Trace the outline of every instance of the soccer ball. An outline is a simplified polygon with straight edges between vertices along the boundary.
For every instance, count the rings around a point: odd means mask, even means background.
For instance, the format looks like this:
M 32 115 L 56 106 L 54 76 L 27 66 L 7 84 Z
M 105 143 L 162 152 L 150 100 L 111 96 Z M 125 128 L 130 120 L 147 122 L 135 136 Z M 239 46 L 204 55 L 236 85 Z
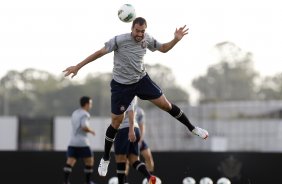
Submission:
M 158 177 L 156 177 L 156 183 L 154 184 L 162 184 L 162 182 L 160 178 Z M 142 182 L 142 184 L 148 184 L 148 181 L 145 177 Z
M 118 184 L 119 182 L 118 183 L 118 178 L 117 177 L 113 177 L 109 179 L 108 184 Z
M 231 184 L 231 182 L 228 178 L 222 177 L 221 178 L 217 180 L 217 184 Z
M 127 23 L 131 22 L 135 19 L 136 15 L 135 8 L 130 4 L 125 4 L 123 5 L 122 5 L 118 11 L 118 16 L 120 20 Z
M 201 179 L 199 183 L 200 184 L 213 184 L 213 180 L 212 182 L 211 178 L 207 177 L 205 177 Z
M 190 177 L 185 177 L 187 178 L 184 178 L 182 183 L 185 184 L 196 184 L 196 182 L 194 178 Z

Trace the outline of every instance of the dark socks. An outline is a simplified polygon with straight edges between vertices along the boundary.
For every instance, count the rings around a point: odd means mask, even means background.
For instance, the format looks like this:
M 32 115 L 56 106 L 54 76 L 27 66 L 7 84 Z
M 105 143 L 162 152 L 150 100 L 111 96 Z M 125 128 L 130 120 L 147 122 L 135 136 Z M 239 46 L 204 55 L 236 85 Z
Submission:
M 118 130 L 114 128 L 110 125 L 107 129 L 105 137 L 104 153 L 103 159 L 105 160 L 109 160 L 110 158 L 110 153 L 114 140 Z
M 187 117 L 186 116 L 180 108 L 173 104 L 170 105 L 172 105 L 172 109 L 169 111 L 168 112 L 169 114 L 178 120 L 182 123 L 191 131 L 195 128 L 191 123 Z
M 139 161 L 139 160 L 135 162 L 134 161 L 133 166 L 134 168 L 141 173 L 148 179 L 149 179 L 151 175 L 147 169 L 144 163 Z
M 93 170 L 92 166 L 85 166 L 85 169 L 84 170 L 86 183 L 90 183 L 91 179 L 91 176 L 93 172 Z
M 63 169 L 64 173 L 64 182 L 67 183 L 69 182 L 69 178 L 72 171 L 72 169 L 71 165 L 67 164 L 66 164 Z
M 120 184 L 124 184 L 125 182 L 125 173 L 126 163 L 124 162 L 125 163 L 121 162 L 123 163 L 117 163 L 117 175 L 119 183 Z
M 124 183 L 127 184 L 128 182 L 128 178 L 126 174 L 124 178 Z

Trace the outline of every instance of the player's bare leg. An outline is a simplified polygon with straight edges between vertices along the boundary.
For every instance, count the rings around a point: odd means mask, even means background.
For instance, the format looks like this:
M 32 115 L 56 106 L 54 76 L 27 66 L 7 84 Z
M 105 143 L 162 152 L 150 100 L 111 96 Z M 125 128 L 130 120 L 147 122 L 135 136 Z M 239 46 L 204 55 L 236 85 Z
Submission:
M 149 148 L 143 150 L 142 149 L 141 154 L 144 158 L 146 166 L 150 173 L 152 174 L 154 170 L 154 163 L 151 151 Z

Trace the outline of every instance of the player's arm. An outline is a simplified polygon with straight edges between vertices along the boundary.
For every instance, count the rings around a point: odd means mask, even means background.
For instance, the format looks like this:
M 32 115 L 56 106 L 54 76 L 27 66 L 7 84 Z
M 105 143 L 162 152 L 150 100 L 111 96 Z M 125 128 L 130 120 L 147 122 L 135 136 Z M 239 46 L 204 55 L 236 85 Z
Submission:
M 71 66 L 65 69 L 63 72 L 67 72 L 65 74 L 65 76 L 69 76 L 70 74 L 74 74 L 70 77 L 72 78 L 76 75 L 81 68 L 87 64 L 103 56 L 108 53 L 106 48 L 104 47 L 99 50 L 95 52 L 76 65 L 75 66 Z
M 183 25 L 185 26 L 179 28 L 178 30 L 177 27 L 174 34 L 174 38 L 169 42 L 162 44 L 160 48 L 158 50 L 161 52 L 165 53 L 172 49 L 187 33 L 188 35 L 188 28 L 185 29 L 186 25 Z
M 86 132 L 89 133 L 93 134 L 94 136 L 95 134 L 94 129 L 93 131 L 90 127 L 90 125 L 89 118 L 91 117 L 83 116 L 81 120 L 81 129 Z
M 142 142 L 145 134 L 145 126 L 144 122 L 140 122 L 142 123 L 139 123 L 140 135 L 140 141 L 138 142 Z
M 82 130 L 88 133 L 92 133 L 90 134 L 95 135 L 95 131 L 90 128 L 91 127 L 86 126 L 81 128 L 83 129 Z
M 136 136 L 134 130 L 134 124 L 135 114 L 133 110 L 130 110 L 126 113 L 128 113 L 129 123 L 129 132 L 128 137 L 130 141 L 131 142 L 135 142 L 136 140 Z

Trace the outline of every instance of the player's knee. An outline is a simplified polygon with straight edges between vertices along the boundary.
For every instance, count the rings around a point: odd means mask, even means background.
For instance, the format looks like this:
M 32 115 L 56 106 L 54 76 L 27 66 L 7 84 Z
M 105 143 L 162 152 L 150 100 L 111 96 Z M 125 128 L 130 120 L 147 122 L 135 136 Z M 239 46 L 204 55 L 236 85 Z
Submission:
M 111 125 L 115 128 L 118 129 L 124 118 L 124 115 L 122 114 L 120 115 L 112 115 L 112 121 Z
M 155 100 L 153 100 L 151 101 L 161 109 L 165 111 L 171 111 L 169 110 L 173 107 L 171 107 L 171 103 L 164 97 L 166 96 L 161 96 L 161 97 Z
M 121 163 L 125 162 L 126 164 L 127 160 L 127 155 L 117 155 L 116 154 L 115 159 L 117 163 Z

